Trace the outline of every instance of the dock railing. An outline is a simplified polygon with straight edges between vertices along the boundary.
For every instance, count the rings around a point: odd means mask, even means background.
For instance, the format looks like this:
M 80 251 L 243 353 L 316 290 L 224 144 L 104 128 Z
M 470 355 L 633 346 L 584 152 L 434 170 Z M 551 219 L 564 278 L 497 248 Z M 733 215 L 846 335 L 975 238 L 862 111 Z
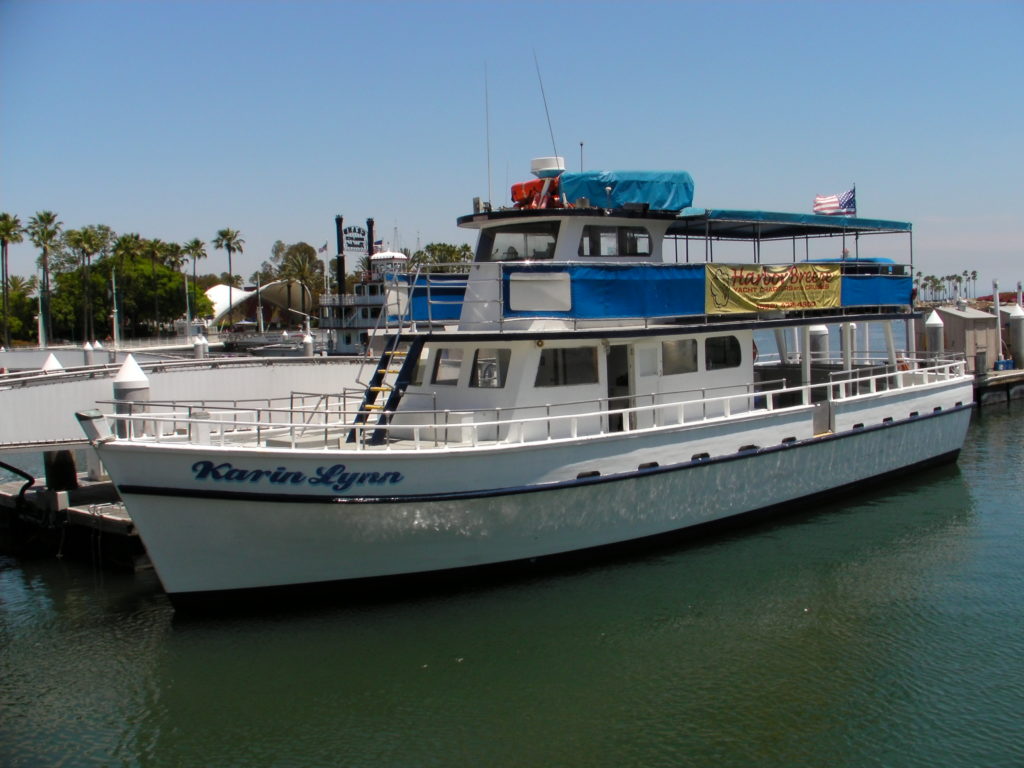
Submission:
M 733 387 L 632 395 L 621 408 L 621 397 L 500 409 L 454 410 L 400 410 L 388 424 L 354 423 L 362 393 L 355 390 L 328 395 L 320 393 L 294 393 L 284 398 L 254 401 L 154 402 L 111 402 L 125 412 L 105 416 L 117 437 L 152 442 L 176 442 L 223 446 L 230 445 L 291 449 L 372 450 L 422 450 L 501 443 L 524 444 L 624 432 L 665 429 L 802 409 L 812 411 L 814 402 L 838 403 L 876 396 L 883 392 L 939 385 L 967 377 L 963 360 L 915 360 L 906 370 L 885 366 L 830 373 L 825 383 L 787 386 L 783 380 L 762 381 L 741 388 Z

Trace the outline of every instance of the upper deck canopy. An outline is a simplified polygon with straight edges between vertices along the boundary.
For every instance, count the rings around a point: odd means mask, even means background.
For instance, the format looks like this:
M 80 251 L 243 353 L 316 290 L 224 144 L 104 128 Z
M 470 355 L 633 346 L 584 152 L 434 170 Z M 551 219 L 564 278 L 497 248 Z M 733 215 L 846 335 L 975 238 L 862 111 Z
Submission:
M 489 222 L 506 224 L 517 220 L 552 219 L 563 217 L 605 217 L 609 214 L 619 217 L 637 220 L 648 219 L 671 222 L 667 231 L 667 235 L 720 240 L 779 240 L 808 237 L 823 237 L 862 234 L 911 233 L 912 225 L 906 222 L 851 217 L 779 212 L 691 208 L 686 208 L 678 213 L 653 209 L 639 210 L 633 207 L 612 210 L 595 206 L 591 208 L 511 209 L 478 213 L 460 217 L 457 224 L 464 227 L 485 227 Z
M 799 237 L 822 237 L 849 234 L 869 234 L 911 232 L 911 223 L 883 220 L 810 214 L 690 208 L 682 210 L 668 230 L 669 235 L 727 240 L 778 240 Z

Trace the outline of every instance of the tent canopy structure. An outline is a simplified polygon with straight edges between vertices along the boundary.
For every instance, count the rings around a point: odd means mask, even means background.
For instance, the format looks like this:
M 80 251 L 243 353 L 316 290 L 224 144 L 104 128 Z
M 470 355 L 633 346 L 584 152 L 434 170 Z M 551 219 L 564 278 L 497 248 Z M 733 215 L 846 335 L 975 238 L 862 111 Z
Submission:
M 220 284 L 213 286 L 205 292 L 214 307 L 213 325 L 226 324 L 255 316 L 260 305 L 280 313 L 283 322 L 290 325 L 300 322 L 304 305 L 306 314 L 310 314 L 312 309 L 312 295 L 309 289 L 292 280 L 280 280 L 255 288 L 235 288 Z M 303 302 L 303 291 L 306 297 Z

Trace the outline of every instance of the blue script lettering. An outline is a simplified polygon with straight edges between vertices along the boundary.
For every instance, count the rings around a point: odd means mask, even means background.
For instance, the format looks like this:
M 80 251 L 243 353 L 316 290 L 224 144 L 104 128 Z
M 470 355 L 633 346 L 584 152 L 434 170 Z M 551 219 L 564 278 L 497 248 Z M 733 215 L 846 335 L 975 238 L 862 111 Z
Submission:
M 336 464 L 329 467 L 317 467 L 316 477 L 310 477 L 308 481 L 311 485 L 328 485 L 335 491 L 346 491 L 353 485 L 363 485 L 367 484 L 380 485 L 387 483 L 395 484 L 401 482 L 404 478 L 400 472 L 347 472 L 344 464 Z
M 404 476 L 398 471 L 380 472 L 348 472 L 344 464 L 317 467 L 314 476 L 308 476 L 300 470 L 290 470 L 284 466 L 279 466 L 272 470 L 238 468 L 229 462 L 215 463 L 208 460 L 202 460 L 194 463 L 191 468 L 196 480 L 203 480 L 257 483 L 264 480 L 273 485 L 307 483 L 314 486 L 326 486 L 335 491 L 346 491 L 354 485 L 373 485 L 396 484 L 404 481 Z

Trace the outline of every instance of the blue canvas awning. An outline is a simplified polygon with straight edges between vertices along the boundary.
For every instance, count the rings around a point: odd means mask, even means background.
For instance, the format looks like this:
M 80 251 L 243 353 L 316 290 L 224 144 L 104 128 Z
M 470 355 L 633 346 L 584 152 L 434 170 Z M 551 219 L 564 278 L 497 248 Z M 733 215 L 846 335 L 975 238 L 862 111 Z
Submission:
M 692 176 L 684 171 L 590 171 L 578 173 L 566 172 L 559 176 L 560 190 L 570 204 L 581 198 L 587 198 L 594 207 L 615 209 L 630 204 L 646 205 L 652 210 L 680 211 L 693 204 L 694 184 Z
M 794 213 L 688 208 L 680 212 L 678 219 L 670 227 L 667 233 L 671 235 L 729 240 L 766 240 L 787 239 L 795 237 L 817 237 L 862 234 L 912 232 L 911 223 L 852 217 Z

